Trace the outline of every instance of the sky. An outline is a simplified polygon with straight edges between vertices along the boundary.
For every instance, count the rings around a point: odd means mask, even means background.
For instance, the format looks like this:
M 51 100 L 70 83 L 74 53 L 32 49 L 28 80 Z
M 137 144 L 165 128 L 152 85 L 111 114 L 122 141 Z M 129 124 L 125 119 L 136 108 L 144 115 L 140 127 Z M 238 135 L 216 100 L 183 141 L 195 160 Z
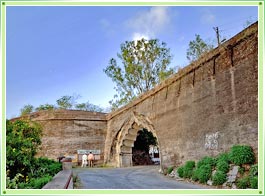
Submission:
M 228 39 L 243 30 L 247 21 L 255 22 L 258 17 L 258 10 L 256 6 L 173 6 L 166 7 L 136 6 L 84 6 L 66 7 L 60 6 L 56 7 L 42 6 L 8 6 L 6 13 L 6 113 L 8 119 L 19 116 L 21 108 L 25 105 L 30 104 L 36 107 L 42 104 L 56 104 L 56 100 L 65 95 L 78 95 L 82 96 L 76 101 L 80 103 L 89 101 L 91 103 L 105 107 L 109 106 L 108 102 L 112 99 L 115 93 L 114 84 L 102 70 L 107 67 L 111 58 L 117 59 L 117 55 L 120 51 L 120 45 L 124 42 L 142 38 L 151 39 L 157 39 L 166 43 L 173 57 L 170 67 L 182 67 L 190 64 L 186 58 L 186 53 L 190 41 L 195 39 L 195 34 L 199 34 L 206 41 L 216 44 L 216 34 L 213 27 L 219 27 L 221 38 Z

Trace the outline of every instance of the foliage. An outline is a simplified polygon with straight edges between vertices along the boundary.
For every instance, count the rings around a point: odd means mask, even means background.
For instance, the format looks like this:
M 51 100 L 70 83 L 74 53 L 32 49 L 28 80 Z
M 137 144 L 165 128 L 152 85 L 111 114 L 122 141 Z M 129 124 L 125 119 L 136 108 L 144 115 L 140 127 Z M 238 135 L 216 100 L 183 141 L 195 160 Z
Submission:
M 196 172 L 197 177 L 200 183 L 205 183 L 210 179 L 212 171 L 212 169 L 211 165 L 207 164 L 203 165 L 202 165 L 193 172 Z
M 258 164 L 255 164 L 251 166 L 250 171 L 250 176 L 257 176 L 258 174 Z
M 218 171 L 213 175 L 212 179 L 213 181 L 213 185 L 221 185 L 226 182 L 226 174 L 222 171 Z
M 243 167 L 239 167 L 238 171 L 242 176 L 244 174 L 245 170 L 245 168 Z
M 168 167 L 167 170 L 167 174 L 169 174 L 173 171 L 174 167 L 172 166 L 170 167 Z
M 153 136 L 152 132 L 150 132 L 146 129 L 144 129 L 139 131 L 135 142 L 134 143 L 134 148 L 132 149 L 137 150 L 142 150 L 147 152 L 148 154 L 149 152 L 149 146 L 152 145 L 156 146 L 157 145 L 157 141 L 156 137 Z
M 39 157 L 41 158 L 36 158 L 32 164 L 34 166 L 31 169 L 30 177 L 36 177 L 41 176 L 45 174 L 52 176 L 60 171 L 62 166 L 60 165 L 62 164 L 53 160 L 51 160 L 45 157 Z
M 255 162 L 255 156 L 253 151 L 251 147 L 250 146 L 240 145 L 234 145 L 231 149 L 229 153 L 229 157 L 230 161 L 237 165 L 247 164 L 251 164 Z
M 197 181 L 199 180 L 199 176 L 201 171 L 199 170 L 201 169 L 196 168 L 198 169 L 193 170 L 192 176 L 192 180 Z
M 237 186 L 237 188 L 241 189 L 245 189 L 249 187 L 250 185 L 249 179 L 250 181 L 249 176 L 245 176 L 247 177 L 244 177 L 240 179 L 238 179 L 236 184 Z
M 53 105 L 47 103 L 47 104 L 42 105 L 42 104 L 35 109 L 36 111 L 49 110 L 54 110 L 56 107 Z
M 183 177 L 186 178 L 191 178 L 193 173 L 193 169 L 195 166 L 195 162 L 193 161 L 187 161 L 184 166 L 183 169 Z
M 204 156 L 206 157 L 204 157 L 200 160 L 199 160 L 197 164 L 197 168 L 199 168 L 203 165 L 211 165 L 209 166 L 214 167 L 216 164 L 216 159 L 212 157 Z
M 23 189 L 40 189 L 52 179 L 52 176 L 48 175 L 43 175 L 45 176 L 42 176 L 38 178 L 32 178 L 29 183 L 27 183 L 23 182 L 18 184 L 18 188 Z
M 20 180 L 20 178 L 23 178 L 24 177 L 21 173 L 17 173 L 14 177 L 15 178 L 11 179 L 10 178 L 8 175 L 6 179 L 7 188 L 10 189 L 16 189 L 18 188 L 18 184 Z
M 208 43 L 205 41 L 201 39 L 200 35 L 196 34 L 195 35 L 195 40 L 191 41 L 190 40 L 189 47 L 187 50 L 186 55 L 187 59 L 191 62 L 196 60 L 203 54 L 211 50 L 214 46 L 212 44 Z
M 110 59 L 109 64 L 104 71 L 108 77 L 110 77 L 116 85 L 115 89 L 117 93 L 114 97 L 114 99 L 110 101 L 110 103 L 114 109 L 126 104 L 136 97 L 142 93 L 147 91 L 166 78 L 173 73 L 173 69 L 171 69 L 167 66 L 170 64 L 171 58 L 170 49 L 166 47 L 166 43 L 162 42 L 161 44 L 157 39 L 148 40 L 143 39 L 136 41 L 127 41 L 121 44 L 121 52 L 116 56 L 122 61 L 122 66 L 119 66 L 114 58 Z
M 225 161 L 221 161 L 217 162 L 217 163 L 216 167 L 218 171 L 222 171 L 223 173 L 227 173 L 229 170 L 229 164 Z
M 183 174 L 184 170 L 184 166 L 182 166 L 178 168 L 177 171 L 179 175 L 179 177 L 183 178 L 185 176 Z
M 98 112 L 103 112 L 103 108 L 102 108 L 99 106 L 92 104 L 88 102 L 84 103 L 77 104 L 76 103 L 75 108 L 79 110 L 89 111 Z
M 73 96 L 65 95 L 63 96 L 57 100 L 56 101 L 56 102 L 60 109 L 71 109 L 74 105 L 77 98 L 78 97 Z
M 32 105 L 28 104 L 29 105 L 25 105 L 20 111 L 20 115 L 22 116 L 32 113 L 34 111 L 34 107 Z
M 39 124 L 33 122 L 22 120 L 17 120 L 13 122 L 7 120 L 6 125 L 6 159 L 7 179 L 6 177 L 7 188 L 41 188 L 45 184 L 57 173 L 61 170 L 61 163 L 45 158 L 35 158 L 36 153 L 41 142 L 41 134 L 42 130 Z
M 218 155 L 216 159 L 217 163 L 221 161 L 225 161 L 225 162 L 229 163 L 229 154 L 227 153 L 222 153 Z
M 252 176 L 254 177 L 250 177 L 250 187 L 253 189 L 258 189 L 258 176 Z
M 12 180 L 16 175 L 17 173 L 21 173 L 25 177 L 28 171 L 29 173 L 29 169 L 40 144 L 41 144 L 41 133 L 42 131 L 40 126 L 36 123 L 31 122 L 27 121 L 17 120 L 15 122 L 7 121 L 6 124 L 6 156 L 7 162 L 6 166 L 9 171 L 9 176 Z

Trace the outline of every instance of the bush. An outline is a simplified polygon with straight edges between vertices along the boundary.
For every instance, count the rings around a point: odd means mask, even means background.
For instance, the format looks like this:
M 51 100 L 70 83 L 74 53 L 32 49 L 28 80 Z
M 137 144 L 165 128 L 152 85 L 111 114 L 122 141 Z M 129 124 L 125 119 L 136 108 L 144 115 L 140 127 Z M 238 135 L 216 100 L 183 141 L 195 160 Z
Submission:
M 228 162 L 224 161 L 225 160 L 220 160 L 220 162 L 219 160 L 216 166 L 216 167 L 218 171 L 222 171 L 223 173 L 227 173 L 229 170 L 229 166 Z
M 195 166 L 195 162 L 193 161 L 187 161 L 184 166 L 183 169 L 183 177 L 186 178 L 191 178 L 193 173 L 193 169 Z
M 237 188 L 241 189 L 245 189 L 249 187 L 250 183 L 249 181 L 249 177 L 247 175 L 246 177 L 239 179 L 236 184 L 237 184 Z
M 195 166 L 195 161 L 188 161 L 186 162 L 184 167 L 189 168 L 194 168 Z
M 229 157 L 230 161 L 237 165 L 247 164 L 251 164 L 255 162 L 255 156 L 253 151 L 251 147 L 250 146 L 240 145 L 236 145 L 232 147 L 229 153 Z
M 253 176 L 255 177 L 250 177 L 250 187 L 253 189 L 258 189 L 258 176 Z
M 258 174 L 258 165 L 256 164 L 254 165 L 252 165 L 250 169 L 250 176 L 257 176 Z
M 172 166 L 168 168 L 167 169 L 167 174 L 170 174 L 173 170 L 173 166 Z
M 205 183 L 210 179 L 212 171 L 212 169 L 211 165 L 202 165 L 201 167 L 196 169 L 194 172 L 194 175 L 196 172 L 196 176 L 192 176 L 195 178 L 199 178 L 198 179 L 200 183 Z
M 229 154 L 227 153 L 222 153 L 218 155 L 216 159 L 217 159 L 217 163 L 223 161 L 227 162 L 228 164 L 229 162 Z
M 217 171 L 213 176 L 212 181 L 213 179 L 213 185 L 221 185 L 226 182 L 227 177 L 225 173 L 222 171 Z
M 216 164 L 216 159 L 211 157 L 205 156 L 207 157 L 204 157 L 200 160 L 199 160 L 197 164 L 197 168 L 199 168 L 203 165 L 211 165 L 209 166 L 214 167 Z
M 198 177 L 200 173 L 200 169 L 195 169 L 197 170 L 193 170 L 192 179 L 194 181 L 198 181 L 199 179 L 199 177 Z
M 184 176 L 183 177 L 183 172 L 184 166 L 182 166 L 178 168 L 177 171 L 179 175 L 179 177 L 183 178 Z

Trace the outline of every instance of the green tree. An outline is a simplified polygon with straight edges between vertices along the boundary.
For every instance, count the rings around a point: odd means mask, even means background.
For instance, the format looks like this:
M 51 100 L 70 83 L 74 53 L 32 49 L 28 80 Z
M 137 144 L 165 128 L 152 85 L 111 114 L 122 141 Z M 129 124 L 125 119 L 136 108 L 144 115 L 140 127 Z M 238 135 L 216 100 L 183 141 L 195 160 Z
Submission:
M 162 42 L 161 44 L 158 39 L 148 40 L 142 39 L 137 41 L 127 41 L 121 45 L 121 52 L 117 54 L 118 58 L 121 60 L 122 66 L 119 66 L 114 58 L 110 59 L 109 64 L 104 71 L 112 80 L 116 85 L 115 89 L 117 93 L 114 97 L 115 98 L 109 102 L 114 110 L 115 109 L 129 102 L 140 94 L 149 90 L 173 73 L 174 71 L 169 65 L 172 57 L 170 53 L 170 49 L 166 47 L 166 43 Z
M 34 106 L 33 106 L 29 104 L 27 105 L 25 105 L 20 111 L 20 113 L 22 116 L 25 115 L 32 113 L 34 110 Z
M 34 157 L 37 152 L 38 148 L 41 143 L 41 136 L 42 130 L 39 124 L 27 121 L 17 120 L 14 122 L 7 120 L 6 125 L 6 167 L 9 179 L 13 179 L 17 174 L 21 174 L 26 178 L 26 174 L 30 172 L 30 169 L 34 161 Z
M 97 105 L 92 104 L 88 102 L 87 103 L 83 103 L 77 104 L 75 106 L 76 109 L 81 110 L 88 111 L 99 112 L 103 112 L 104 110 L 104 109 Z
M 66 96 L 62 96 L 60 99 L 56 100 L 56 102 L 60 109 L 70 109 L 74 106 L 76 101 L 79 97 L 80 96 L 76 96 L 72 95 L 74 96 L 64 95 Z
M 55 106 L 50 104 L 43 104 L 45 105 L 41 105 L 35 109 L 36 111 L 49 110 L 54 110 L 55 108 Z
M 200 56 L 206 52 L 207 52 L 214 48 L 214 46 L 212 44 L 208 43 L 202 39 L 201 39 L 200 35 L 196 34 L 195 35 L 195 40 L 189 42 L 189 48 L 187 50 L 186 56 L 189 61 L 191 62 L 197 60 Z

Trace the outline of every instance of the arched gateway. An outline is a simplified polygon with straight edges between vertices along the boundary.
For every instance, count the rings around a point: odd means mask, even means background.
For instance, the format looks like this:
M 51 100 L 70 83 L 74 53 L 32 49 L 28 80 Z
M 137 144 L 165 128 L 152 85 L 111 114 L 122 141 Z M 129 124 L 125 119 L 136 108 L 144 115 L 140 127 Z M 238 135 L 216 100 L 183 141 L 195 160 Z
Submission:
M 109 155 L 109 160 L 114 163 L 115 167 L 125 167 L 132 166 L 132 147 L 134 146 L 134 142 L 136 141 L 138 131 L 144 128 L 151 132 L 152 132 L 153 136 L 157 138 L 158 145 L 160 146 L 158 137 L 152 123 L 151 122 L 147 117 L 141 114 L 137 114 L 136 112 L 132 112 L 129 118 L 125 120 L 122 126 L 113 139 L 110 150 Z

